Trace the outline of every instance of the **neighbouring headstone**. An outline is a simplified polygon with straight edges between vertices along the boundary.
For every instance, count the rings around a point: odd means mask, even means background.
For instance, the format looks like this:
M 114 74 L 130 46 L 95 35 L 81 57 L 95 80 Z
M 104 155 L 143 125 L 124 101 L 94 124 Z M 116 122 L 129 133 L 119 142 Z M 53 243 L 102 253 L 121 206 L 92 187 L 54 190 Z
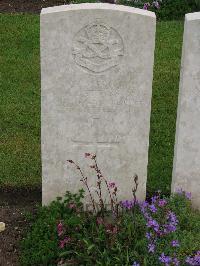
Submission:
M 192 193 L 192 199 L 194 206 L 200 208 L 200 12 L 196 13 L 186 14 L 185 19 L 184 36 L 183 41 L 182 58 L 182 62 L 180 84 L 179 99 L 177 117 L 176 140 L 173 172 L 172 189 L 173 192 L 180 188 L 184 190 Z
M 87 175 L 90 189 L 95 193 L 96 181 L 94 170 L 89 168 L 90 161 L 84 158 L 84 152 L 95 153 L 100 167 L 108 180 L 113 181 L 118 185 L 118 199 L 132 198 L 133 177 L 135 173 L 139 176 L 139 185 L 137 195 L 140 200 L 145 198 L 146 188 L 151 102 L 156 20 L 154 13 L 147 11 L 124 6 L 98 3 L 99 4 L 89 4 L 69 5 L 43 9 L 41 15 L 41 48 L 42 112 L 42 152 L 43 204 L 47 204 L 58 196 L 62 196 L 66 190 L 77 192 L 82 186 L 78 171 L 66 162 L 68 158 L 79 163 Z M 86 194 L 86 204 L 89 199 Z

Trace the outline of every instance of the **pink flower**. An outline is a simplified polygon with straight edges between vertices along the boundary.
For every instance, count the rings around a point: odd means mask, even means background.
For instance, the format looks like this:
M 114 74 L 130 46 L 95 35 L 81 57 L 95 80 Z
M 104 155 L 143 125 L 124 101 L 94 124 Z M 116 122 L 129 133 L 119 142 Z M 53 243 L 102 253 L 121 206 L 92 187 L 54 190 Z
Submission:
M 109 182 L 108 186 L 110 187 L 108 188 L 115 188 L 116 184 L 113 182 Z
M 96 221 L 98 225 L 99 225 L 104 223 L 103 219 L 101 217 L 97 217 Z
M 74 203 L 70 203 L 69 206 L 70 209 L 76 209 L 76 204 Z
M 57 225 L 57 232 L 58 236 L 61 236 L 63 233 L 63 226 L 61 222 Z
M 106 227 L 106 232 L 109 234 L 115 234 L 119 231 L 118 230 L 117 226 L 115 226 L 111 224 L 107 224 Z
M 95 159 L 96 158 L 96 154 L 89 153 L 85 153 L 85 158 Z
M 71 240 L 71 238 L 69 237 L 65 237 L 63 241 L 62 239 L 59 243 L 59 247 L 63 249 L 67 243 L 68 244 Z
M 167 203 L 168 202 L 164 199 L 160 199 L 162 200 L 159 200 L 158 205 L 160 207 L 164 207 Z
M 144 3 L 143 9 L 146 10 L 148 10 L 149 6 L 150 8 L 150 3 L 148 2 L 146 3 Z

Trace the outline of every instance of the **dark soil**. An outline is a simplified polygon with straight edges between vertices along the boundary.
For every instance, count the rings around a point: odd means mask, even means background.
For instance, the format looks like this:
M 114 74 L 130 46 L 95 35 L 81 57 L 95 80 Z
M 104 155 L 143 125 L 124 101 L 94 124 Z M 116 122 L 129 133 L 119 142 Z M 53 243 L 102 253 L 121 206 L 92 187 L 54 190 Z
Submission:
M 71 3 L 70 2 L 70 0 L 0 0 L 0 13 L 26 13 L 39 14 L 42 8 L 46 8 L 46 7 L 62 5 Z M 103 0 L 100 2 L 104 2 L 113 3 L 114 0 Z
M 41 188 L 34 189 L 28 190 L 30 189 L 23 190 L 7 188 L 0 189 L 0 222 L 4 222 L 6 225 L 6 230 L 0 233 L 0 266 L 4 266 L 9 265 L 15 266 L 19 265 L 19 260 L 20 254 L 19 247 L 20 241 L 23 237 L 27 229 L 30 225 L 30 222 L 27 220 L 26 215 L 27 213 L 36 214 L 37 205 L 41 204 Z
M 67 4 L 70 2 L 67 0 L 0 0 L 0 12 L 3 13 L 36 13 L 34 14 L 40 13 L 41 9 L 47 7 L 59 5 Z

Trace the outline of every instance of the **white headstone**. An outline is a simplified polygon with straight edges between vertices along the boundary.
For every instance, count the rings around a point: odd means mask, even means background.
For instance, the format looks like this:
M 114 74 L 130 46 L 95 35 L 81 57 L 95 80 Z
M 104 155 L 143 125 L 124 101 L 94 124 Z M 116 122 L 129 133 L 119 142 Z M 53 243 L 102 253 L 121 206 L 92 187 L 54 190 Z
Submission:
M 174 162 L 172 186 L 172 191 L 174 192 L 179 188 L 192 193 L 193 204 L 200 209 L 200 12 L 196 13 L 186 14 L 185 18 L 184 37 L 183 41 L 181 74 L 180 85 L 178 109 L 177 118 L 176 139 Z
M 139 176 L 138 198 L 144 199 L 146 190 L 151 101 L 156 18 L 154 13 L 147 11 L 124 6 L 98 3 L 99 4 L 85 4 L 62 6 L 43 9 L 41 15 L 41 69 L 42 91 L 42 159 L 43 193 L 43 204 L 48 203 L 59 195 L 63 195 L 66 190 L 77 192 L 82 185 L 78 171 L 66 162 L 68 158 L 78 162 L 88 176 L 89 185 L 93 191 L 97 185 L 94 170 L 89 168 L 90 161 L 83 158 L 86 152 L 96 153 L 100 167 L 109 181 L 114 181 L 118 186 L 118 199 L 132 198 L 133 177 L 135 173 Z

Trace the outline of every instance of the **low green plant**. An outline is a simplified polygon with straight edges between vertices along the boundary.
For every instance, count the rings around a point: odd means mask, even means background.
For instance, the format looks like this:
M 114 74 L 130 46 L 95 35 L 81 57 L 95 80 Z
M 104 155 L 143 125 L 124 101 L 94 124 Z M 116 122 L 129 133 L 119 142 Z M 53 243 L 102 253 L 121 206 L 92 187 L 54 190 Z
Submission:
M 109 212 L 103 217 L 98 214 L 83 211 L 83 205 L 80 201 L 83 197 L 83 190 L 76 194 L 72 194 L 68 192 L 62 200 L 60 198 L 53 202 L 47 207 L 42 207 L 38 212 L 37 218 L 22 243 L 21 265 L 26 265 L 133 265 L 133 261 L 138 263 L 134 265 L 193 265 L 185 263 L 186 257 L 190 258 L 196 251 L 200 249 L 200 213 L 192 210 L 190 201 L 182 195 L 176 195 L 169 199 L 162 199 L 156 194 L 156 203 L 154 196 L 149 203 L 141 204 L 131 205 L 129 200 L 122 203 L 124 209 L 116 220 Z M 142 206 L 146 206 L 146 210 L 153 219 L 148 221 L 142 211 Z M 162 260 L 171 260 L 171 264 L 165 264 Z M 161 233 L 165 228 L 169 231 L 162 235 Z M 155 213 L 152 206 L 158 209 Z M 149 221 L 157 221 L 156 225 Z M 160 228 L 156 231 L 156 226 Z M 163 201 L 165 206 L 161 205 Z
M 200 11 L 200 0 L 116 0 L 116 3 L 135 7 L 144 9 L 155 12 L 158 20 L 180 20 L 184 18 L 185 14 Z
M 185 14 L 199 11 L 200 9 L 199 0 L 163 0 L 161 6 L 161 8 L 156 11 L 157 18 L 160 20 L 175 20 L 184 19 L 185 15 Z
M 199 10 L 200 10 L 200 0 L 195 0 L 196 5 Z
M 80 218 L 78 213 L 73 211 L 73 208 L 70 208 L 70 203 L 73 202 L 77 208 L 82 208 L 81 198 L 83 197 L 83 190 L 76 194 L 72 194 L 67 191 L 63 199 L 59 198 L 48 206 L 44 206 L 39 208 L 34 222 L 32 226 L 31 231 L 27 233 L 26 238 L 22 242 L 22 250 L 21 265 L 56 265 L 55 262 L 59 255 L 60 249 L 58 245 L 57 224 L 61 221 L 67 221 L 69 225 L 73 227 L 75 224 L 80 222 Z
M 154 266 L 159 265 L 200 265 L 200 224 L 200 213 L 191 209 L 191 194 L 180 190 L 170 198 L 164 198 L 158 193 L 147 201 L 141 202 L 136 199 L 138 180 L 137 175 L 134 180 L 135 184 L 133 190 L 133 198 L 129 200 L 117 201 L 117 185 L 113 182 L 108 182 L 102 174 L 97 164 L 96 155 L 87 153 L 86 157 L 92 159 L 93 163 L 90 168 L 94 169 L 97 176 L 97 188 L 96 192 L 99 198 L 99 209 L 97 209 L 93 203 L 94 199 L 91 193 L 91 200 L 93 208 L 91 211 L 85 211 L 82 201 L 84 197 L 84 191 L 80 190 L 76 195 L 66 191 L 64 198 L 58 198 L 48 206 L 43 207 L 39 209 L 37 217 L 30 230 L 22 242 L 22 247 L 21 264 L 25 266 L 32 265 L 111 265 L 132 265 L 136 266 L 143 265 L 150 265 Z M 104 181 L 107 185 L 111 195 L 110 200 L 110 209 L 107 209 L 104 204 L 104 200 L 101 193 L 101 187 Z M 90 189 L 87 184 L 87 178 L 77 163 L 70 160 L 68 162 L 75 166 L 80 173 L 82 182 L 90 194 Z

